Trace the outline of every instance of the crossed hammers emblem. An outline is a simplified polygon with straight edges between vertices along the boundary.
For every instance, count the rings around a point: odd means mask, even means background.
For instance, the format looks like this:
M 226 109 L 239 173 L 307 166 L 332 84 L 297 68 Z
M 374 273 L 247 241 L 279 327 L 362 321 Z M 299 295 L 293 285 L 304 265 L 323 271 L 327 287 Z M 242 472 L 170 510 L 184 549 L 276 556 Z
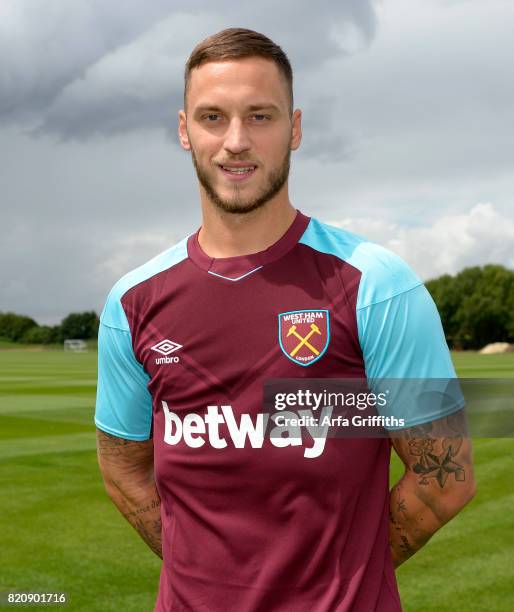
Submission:
M 290 354 L 291 357 L 294 357 L 299 350 L 304 346 L 306 346 L 317 356 L 321 353 L 308 341 L 314 333 L 321 335 L 322 333 L 319 328 L 314 322 L 310 326 L 311 329 L 304 338 L 296 330 L 296 325 L 292 325 L 289 329 L 287 333 L 287 337 L 293 335 L 297 337 L 300 341 Z

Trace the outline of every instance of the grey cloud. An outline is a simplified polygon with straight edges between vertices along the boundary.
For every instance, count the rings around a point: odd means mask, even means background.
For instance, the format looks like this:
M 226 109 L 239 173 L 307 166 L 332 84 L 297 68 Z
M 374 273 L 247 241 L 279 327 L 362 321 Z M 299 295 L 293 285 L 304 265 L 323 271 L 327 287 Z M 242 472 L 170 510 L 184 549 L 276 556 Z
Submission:
M 50 59 L 30 27 L 20 43 L 12 26 L 7 42 L 4 13 L 11 0 L 0 0 L 1 102 L 15 91 L 18 107 L 0 125 L 0 310 L 11 308 L 42 321 L 56 321 L 73 309 L 99 308 L 113 282 L 127 270 L 139 264 L 200 225 L 197 184 L 189 154 L 172 144 L 176 139 L 176 109 L 182 98 L 182 66 L 194 43 L 210 33 L 229 26 L 246 26 L 265 32 L 286 49 L 295 69 L 295 98 L 304 115 L 304 138 L 300 150 L 294 153 L 289 188 L 294 206 L 325 221 L 347 219 L 349 228 L 382 241 L 405 256 L 425 277 L 488 260 L 513 265 L 513 155 L 509 127 L 514 120 L 514 88 L 505 71 L 514 46 L 510 28 L 514 12 L 511 2 L 468 0 L 447 6 L 437 0 L 391 0 L 377 4 L 378 26 L 371 2 L 335 3 L 301 7 L 289 1 L 254 5 L 241 2 L 230 22 L 225 19 L 227 0 L 218 5 L 205 2 L 183 4 L 189 12 L 177 11 L 178 2 L 151 2 L 163 11 L 160 18 L 140 22 L 132 15 L 133 31 L 118 37 L 115 17 L 101 17 L 111 26 L 95 26 L 82 36 L 86 20 L 79 17 L 72 37 L 58 28 L 52 39 L 57 50 Z M 56 84 L 50 77 L 63 61 L 69 68 L 68 76 Z M 61 1 L 61 21 L 75 7 L 91 3 Z M 96 42 L 95 27 L 112 43 L 107 52 Z M 122 19 L 119 0 L 100 2 Z M 91 44 L 96 56 L 77 63 Z M 470 209 L 477 202 L 491 202 L 492 208 Z M 350 6 L 370 17 L 350 17 Z M 42 32 L 51 30 L 38 11 Z M 38 139 L 26 134 L 39 125 Z M 142 11 L 142 1 L 128 5 Z M 22 128 L 7 124 L 24 121 Z M 44 6 L 58 6 L 50 0 Z
M 175 14 L 164 19 L 132 41 L 109 54 L 88 69 L 84 76 L 65 87 L 51 105 L 42 113 L 42 121 L 33 132 L 39 135 L 48 133 L 57 135 L 64 140 L 85 140 L 97 135 L 121 134 L 144 128 L 164 128 L 169 131 L 171 125 L 176 126 L 177 111 L 182 105 L 182 77 L 185 58 L 190 51 L 190 32 L 200 32 L 205 36 L 210 32 L 209 23 L 197 16 L 184 14 Z
M 39 0 L 34 8 L 26 1 L 21 4 L 21 22 L 18 29 L 8 20 L 0 30 L 0 49 L 3 53 L 3 68 L 0 74 L 0 120 L 6 123 L 20 121 L 30 122 L 35 134 L 52 133 L 64 139 L 84 139 L 99 134 L 121 133 L 135 129 L 160 126 L 169 129 L 181 104 L 183 66 L 192 47 L 207 35 L 225 27 L 242 26 L 262 31 L 277 41 L 290 56 L 297 74 L 305 70 L 317 70 L 328 60 L 349 53 L 345 47 L 344 34 L 348 29 L 359 32 L 364 41 L 370 42 L 375 34 L 376 19 L 372 0 L 349 0 L 327 3 L 324 11 L 320 5 L 306 4 L 299 9 L 298 2 L 265 0 L 259 4 L 258 11 L 250 4 L 235 5 L 228 0 L 222 0 L 214 6 L 205 0 L 179 7 L 176 2 L 164 1 L 148 3 L 138 0 L 125 3 L 123 11 L 119 11 L 119 2 L 98 0 L 64 5 L 55 0 L 43 15 L 43 1 Z
M 351 162 L 326 175 L 325 189 L 333 191 L 344 181 L 346 191 L 352 190 L 361 201 L 369 198 L 372 207 L 381 201 L 385 211 L 393 209 L 400 216 L 410 215 L 414 207 L 418 214 L 433 214 L 433 201 L 446 202 L 455 185 L 461 185 L 458 198 L 452 197 L 452 207 L 490 199 L 493 192 L 495 205 L 510 199 L 506 177 L 511 176 L 514 159 L 508 127 L 514 120 L 514 81 L 505 77 L 507 59 L 512 53 L 512 39 L 509 25 L 514 17 L 514 7 L 509 3 L 492 2 L 486 6 L 479 2 L 469 2 L 448 8 L 423 0 L 415 2 L 390 2 L 379 15 L 383 22 L 378 35 L 370 47 L 346 60 L 328 63 L 324 70 L 309 75 L 309 86 L 335 102 L 322 128 L 335 139 L 349 135 L 352 152 Z M 313 156 L 320 158 L 324 149 L 319 145 L 319 154 Z M 309 112 L 316 112 L 316 107 L 309 107 Z M 404 10 L 407 3 L 411 8 L 410 12 Z
M 502 262 L 511 269 L 514 265 L 514 222 L 512 218 L 501 214 L 493 204 L 489 203 L 476 204 L 461 214 L 443 214 L 432 223 L 422 226 L 411 226 L 385 221 L 379 218 L 358 218 L 346 219 L 335 224 L 357 233 L 362 234 L 397 253 L 413 266 L 423 279 L 431 278 L 447 273 L 456 273 L 468 266 Z
M 72 2 L 63 2 L 59 0 L 2 0 L 0 28 L 0 121 L 5 124 L 20 122 L 39 122 L 42 115 L 66 86 L 83 76 L 87 68 L 118 47 L 127 43 L 171 10 L 172 4 L 169 0 L 154 0 L 150 3 L 139 0 L 125 0 L 121 11 L 118 0 L 76 0 Z
M 310 70 L 319 70 L 327 60 L 331 60 L 348 53 L 343 36 L 346 26 L 357 29 L 368 43 L 372 41 L 376 33 L 377 20 L 375 10 L 376 0 L 348 0 L 327 2 L 323 4 L 309 3 L 300 4 L 294 0 L 286 0 L 279 2 L 275 0 L 265 0 L 259 15 L 255 15 L 255 11 L 251 5 L 246 4 L 241 7 L 241 13 L 232 25 L 251 24 L 247 26 L 264 32 L 278 43 L 288 55 L 297 71 Z
M 332 97 L 312 98 L 302 110 L 302 142 L 298 154 L 298 158 L 314 158 L 323 163 L 327 162 L 334 163 L 347 161 L 355 157 L 358 145 L 356 137 L 346 128 L 338 123 L 339 118 L 336 99 Z
M 150 228 L 143 233 L 134 229 L 128 232 L 114 231 L 106 227 L 67 227 L 57 224 L 46 230 L 44 234 L 40 233 L 36 224 L 16 223 L 10 225 L 8 235 L 2 235 L 4 253 L 0 267 L 0 277 L 3 278 L 0 311 L 14 311 L 36 317 L 39 323 L 56 323 L 69 312 L 93 309 L 100 312 L 107 294 L 108 287 L 129 270 L 139 265 L 179 240 L 181 236 L 171 233 L 167 235 L 157 227 Z M 18 253 L 21 243 L 23 247 L 23 254 Z
M 11 309 L 29 314 L 42 322 L 56 322 L 70 310 L 101 307 L 110 287 L 123 273 L 147 260 L 199 226 L 199 216 L 194 171 L 188 155 L 171 147 L 169 142 L 153 133 L 135 132 L 128 135 L 87 143 L 69 143 L 55 147 L 47 135 L 35 140 L 19 134 L 13 129 L 0 131 L 0 167 L 1 218 L 0 228 L 0 311 Z

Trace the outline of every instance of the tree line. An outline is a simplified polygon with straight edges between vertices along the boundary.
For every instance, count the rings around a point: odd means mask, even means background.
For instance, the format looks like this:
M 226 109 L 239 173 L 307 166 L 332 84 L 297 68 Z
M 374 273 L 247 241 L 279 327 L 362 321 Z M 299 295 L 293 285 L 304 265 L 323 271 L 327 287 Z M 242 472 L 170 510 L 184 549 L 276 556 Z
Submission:
M 426 286 L 436 304 L 440 314 L 447 341 L 450 347 L 456 349 L 478 349 L 491 342 L 514 342 L 514 271 L 499 265 L 492 265 L 470 267 L 453 276 L 447 274 L 426 282 Z M 15 342 L 37 344 L 62 343 L 66 338 L 82 339 L 86 340 L 97 337 L 99 321 L 97 314 L 93 311 L 69 314 L 57 326 L 38 325 L 32 318 L 12 313 L 0 313 L 0 338 Z
M 478 349 L 492 342 L 514 342 L 514 271 L 499 265 L 492 265 L 470 267 L 463 270 L 455 276 L 443 275 L 426 283 L 427 288 L 431 294 L 439 310 L 446 338 L 451 349 Z
M 66 339 L 86 339 L 96 338 L 98 333 L 99 321 L 98 315 L 93 310 L 80 313 L 71 313 L 62 320 L 60 324 L 54 326 L 38 325 L 36 321 L 29 317 L 9 312 L 0 314 L 0 338 L 14 342 L 29 344 L 46 344 L 61 343 Z

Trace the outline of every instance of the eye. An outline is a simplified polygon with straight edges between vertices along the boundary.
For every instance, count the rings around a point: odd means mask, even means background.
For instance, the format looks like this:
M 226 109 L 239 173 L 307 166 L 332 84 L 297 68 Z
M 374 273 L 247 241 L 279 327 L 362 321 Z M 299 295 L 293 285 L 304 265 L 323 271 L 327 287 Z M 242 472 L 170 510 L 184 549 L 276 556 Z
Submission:
M 256 119 L 257 122 L 263 122 L 267 119 L 269 119 L 269 116 L 262 114 L 256 114 L 252 116 Z
M 216 121 L 219 117 L 219 115 L 215 113 L 212 113 L 208 114 L 204 117 L 207 121 L 208 122 L 216 122 Z

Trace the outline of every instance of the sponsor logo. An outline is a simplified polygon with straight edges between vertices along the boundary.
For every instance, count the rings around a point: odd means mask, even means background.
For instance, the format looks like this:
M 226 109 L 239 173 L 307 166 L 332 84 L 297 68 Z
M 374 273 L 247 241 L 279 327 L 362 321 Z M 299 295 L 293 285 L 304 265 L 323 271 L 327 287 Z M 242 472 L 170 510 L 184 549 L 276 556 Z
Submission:
M 181 348 L 184 346 L 168 339 L 164 339 L 150 348 L 154 351 L 164 356 L 155 359 L 155 362 L 157 365 L 169 363 L 178 363 L 181 359 L 177 356 L 168 357 L 170 354 Z
M 206 443 L 215 449 L 225 449 L 228 445 L 227 439 L 237 448 L 262 448 L 266 438 L 277 448 L 292 446 L 304 446 L 304 457 L 313 459 L 320 456 L 324 452 L 329 424 L 328 420 L 332 413 L 332 407 L 324 407 L 321 411 L 322 424 L 315 426 L 310 421 L 306 422 L 304 431 L 296 424 L 276 423 L 277 416 L 264 413 L 253 414 L 243 413 L 238 417 L 234 413 L 233 407 L 229 405 L 207 405 L 207 412 L 203 415 L 192 412 L 184 415 L 173 412 L 166 401 L 161 402 L 165 420 L 164 442 L 169 445 L 176 445 L 183 441 L 189 448 L 200 448 Z M 270 418 L 276 426 L 266 435 Z M 311 410 L 299 411 L 301 416 L 312 416 Z M 295 414 L 287 412 L 279 416 Z
M 328 310 L 299 310 L 282 313 L 278 315 L 278 334 L 280 347 L 285 355 L 292 361 L 303 366 L 311 365 L 321 358 L 328 348 L 330 337 L 330 319 Z

